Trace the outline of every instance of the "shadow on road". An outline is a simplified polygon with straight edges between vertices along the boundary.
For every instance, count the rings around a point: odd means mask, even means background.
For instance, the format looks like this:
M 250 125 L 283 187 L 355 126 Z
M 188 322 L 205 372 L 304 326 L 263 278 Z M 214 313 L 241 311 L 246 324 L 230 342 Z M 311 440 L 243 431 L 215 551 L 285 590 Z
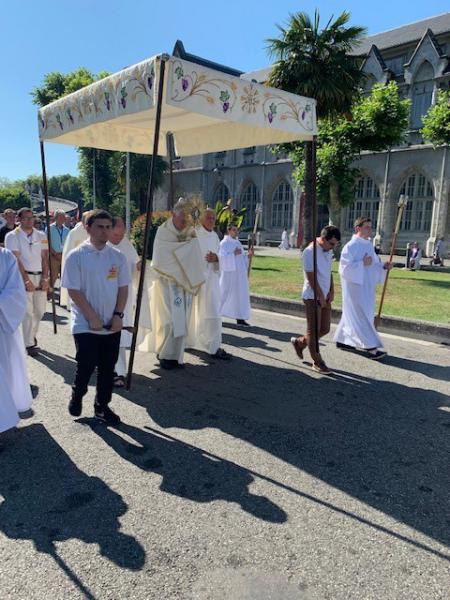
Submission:
M 286 513 L 267 498 L 250 493 L 248 487 L 255 480 L 247 470 L 229 461 L 211 458 L 192 446 L 122 423 L 116 428 L 132 439 L 132 443 L 127 441 L 112 429 L 106 427 L 94 419 L 81 418 L 77 421 L 86 424 L 116 452 L 123 458 L 142 470 L 156 473 L 162 477 L 160 488 L 164 492 L 201 503 L 222 500 L 239 504 L 243 510 L 261 519 L 276 523 L 284 523 L 287 518 Z
M 34 424 L 9 433 L 8 444 L 1 447 L 0 494 L 5 499 L 0 505 L 0 531 L 13 540 L 23 539 L 32 541 L 37 551 L 51 555 L 87 598 L 94 598 L 90 592 L 79 579 L 76 574 L 57 553 L 55 542 L 77 538 L 88 544 L 97 544 L 101 554 L 120 567 L 136 571 L 144 567 L 145 551 L 133 537 L 120 531 L 119 517 L 127 511 L 127 506 L 120 495 L 113 491 L 99 478 L 89 476 L 77 468 L 66 453 L 54 440 L 42 424 Z
M 376 380 L 369 376 L 370 362 L 364 374 L 339 370 L 331 377 L 321 377 L 297 369 L 295 357 L 291 362 L 276 359 L 273 354 L 265 354 L 273 363 L 269 366 L 260 364 L 261 351 L 249 349 L 248 342 L 243 338 L 246 359 L 234 356 L 232 361 L 197 365 L 187 364 L 185 370 L 165 372 L 154 368 L 152 377 L 134 375 L 132 391 L 114 390 L 120 396 L 145 408 L 153 421 L 161 428 L 178 428 L 192 430 L 213 427 L 255 446 L 304 471 L 366 504 L 450 547 L 450 516 L 448 512 L 448 491 L 450 487 L 450 456 L 448 452 L 450 431 L 450 415 L 441 408 L 450 406 L 448 396 L 437 391 L 410 387 L 391 381 Z M 219 498 L 239 503 L 244 509 L 262 519 L 283 522 L 287 516 L 269 501 L 245 497 L 253 475 L 238 465 L 212 463 L 200 453 L 127 425 L 122 425 L 141 450 L 135 450 L 111 431 L 94 429 L 117 453 L 141 468 L 162 473 L 161 490 L 203 503 Z M 74 366 L 72 361 L 47 352 L 47 360 L 52 359 L 52 369 L 72 381 Z M 416 368 L 409 359 L 390 357 L 394 366 Z M 291 334 L 265 330 L 270 339 L 286 340 Z M 435 366 L 423 364 L 424 374 L 440 375 Z M 234 335 L 233 344 L 240 346 L 240 338 Z
M 383 364 L 392 366 L 417 373 L 418 372 L 423 374 L 431 378 L 443 381 L 450 381 L 450 368 L 447 366 L 442 366 L 435 364 L 426 363 L 408 358 L 389 355 L 383 359 Z

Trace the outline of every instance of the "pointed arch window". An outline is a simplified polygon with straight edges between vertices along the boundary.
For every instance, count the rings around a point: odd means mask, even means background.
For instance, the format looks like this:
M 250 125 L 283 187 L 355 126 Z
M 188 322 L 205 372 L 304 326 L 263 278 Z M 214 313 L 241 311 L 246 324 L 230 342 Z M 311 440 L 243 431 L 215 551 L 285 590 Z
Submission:
M 432 184 L 424 175 L 417 173 L 413 173 L 402 183 L 399 195 L 407 195 L 407 203 L 404 210 L 401 225 L 401 231 L 407 231 L 427 232 L 431 229 L 431 224 L 434 201 L 434 193 Z
M 222 204 L 226 204 L 230 197 L 230 194 L 227 186 L 223 183 L 221 183 L 216 189 L 214 193 L 214 204 L 218 202 L 221 202 Z
M 357 182 L 355 190 L 355 203 L 349 207 L 347 214 L 347 229 L 352 231 L 355 219 L 361 216 L 367 216 L 371 218 L 373 230 L 376 230 L 377 225 L 380 199 L 379 188 L 372 178 L 368 177 L 362 177 Z
M 245 227 L 252 227 L 254 222 L 255 213 L 256 205 L 258 201 L 258 192 L 257 188 L 253 182 L 249 182 L 244 189 L 241 195 L 240 202 L 240 208 L 246 208 L 246 211 L 242 226 Z
M 271 225 L 275 228 L 283 228 L 290 229 L 292 226 L 293 202 L 293 195 L 291 187 L 288 182 L 282 181 L 274 191 L 272 199 L 272 218 Z
M 422 119 L 431 105 L 434 85 L 434 70 L 432 66 L 428 61 L 424 61 L 418 70 L 414 78 L 412 90 L 411 123 L 411 127 L 414 129 L 420 129 L 422 126 Z

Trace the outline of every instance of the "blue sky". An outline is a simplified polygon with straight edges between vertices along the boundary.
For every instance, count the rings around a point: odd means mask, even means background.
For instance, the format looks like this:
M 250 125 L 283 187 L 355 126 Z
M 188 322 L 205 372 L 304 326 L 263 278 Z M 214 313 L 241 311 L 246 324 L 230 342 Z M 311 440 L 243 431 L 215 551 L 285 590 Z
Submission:
M 301 10 L 312 14 L 317 6 L 324 22 L 332 15 L 337 15 L 344 9 L 350 11 L 353 23 L 366 26 L 371 34 L 449 11 L 448 0 L 429 0 L 424 4 L 405 0 L 364 2 L 360 0 L 301 2 L 290 0 L 230 0 L 223 2 L 196 0 L 190 2 L 150 0 L 20 0 L 0 0 L 2 19 L 2 32 L 0 36 L 0 64 L 2 75 L 0 102 L 0 177 L 14 179 L 41 172 L 35 107 L 31 102 L 30 91 L 42 82 L 44 74 L 51 71 L 69 72 L 83 65 L 95 73 L 102 70 L 115 71 L 163 51 L 170 53 L 177 38 L 182 40 L 187 51 L 247 71 L 267 66 L 269 62 L 264 40 L 277 34 L 276 23 L 284 24 L 289 14 Z M 77 173 L 77 155 L 73 149 L 58 145 L 46 144 L 48 174 Z

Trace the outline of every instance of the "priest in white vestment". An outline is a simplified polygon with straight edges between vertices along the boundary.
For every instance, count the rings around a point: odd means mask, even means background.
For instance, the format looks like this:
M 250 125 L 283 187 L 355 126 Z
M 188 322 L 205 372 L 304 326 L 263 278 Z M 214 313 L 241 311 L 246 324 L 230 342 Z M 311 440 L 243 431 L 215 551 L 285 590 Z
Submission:
M 150 310 L 152 321 L 152 330 L 138 350 L 155 352 L 162 368 L 171 369 L 184 367 L 184 351 L 192 307 L 192 299 L 205 281 L 204 270 L 204 260 L 194 228 L 187 226 L 185 210 L 188 203 L 181 198 L 175 206 L 171 217 L 158 228 L 155 238 L 151 265 L 154 281 L 150 290 Z
M 342 295 L 342 316 L 334 337 L 338 347 L 342 349 L 358 349 L 365 350 L 370 359 L 379 359 L 385 356 L 386 352 L 382 350 L 383 344 L 379 335 L 375 328 L 375 289 L 377 284 L 384 282 L 386 271 L 392 267 L 391 263 L 382 263 L 375 252 L 371 238 L 372 232 L 370 218 L 360 217 L 355 222 L 355 233 L 352 238 L 343 248 L 340 260 L 339 271 L 341 277 Z
M 87 218 L 89 215 L 90 211 L 85 211 L 82 216 L 82 220 L 76 224 L 74 228 L 70 231 L 66 238 L 63 249 L 61 263 L 61 273 L 63 272 L 65 261 L 70 251 L 78 247 L 82 243 L 88 239 L 88 235 L 85 227 Z M 66 288 L 60 287 L 60 306 L 66 306 L 69 311 L 70 309 L 70 299 Z
M 15 426 L 19 419 L 18 412 L 24 412 L 30 409 L 32 402 L 32 396 L 27 373 L 26 364 L 25 349 L 20 326 L 26 314 L 27 298 L 23 280 L 19 270 L 16 258 L 9 250 L 0 247 L 0 380 L 2 384 L 0 391 L 0 432 L 4 431 Z
M 119 356 L 115 368 L 114 387 L 124 387 L 125 383 L 125 377 L 127 370 L 126 349 L 131 347 L 132 333 L 126 328 L 132 328 L 134 323 L 136 300 L 136 293 L 138 286 L 141 261 L 137 252 L 130 240 L 126 236 L 126 230 L 124 220 L 120 217 L 114 217 L 108 245 L 120 251 L 126 257 L 131 279 L 128 289 L 127 303 L 124 309 L 123 326 L 121 333 Z M 149 330 L 151 329 L 148 292 L 144 285 L 140 317 L 140 327 Z
M 203 265 L 205 281 L 198 293 L 194 298 L 189 328 L 188 347 L 207 353 L 213 358 L 225 360 L 229 360 L 232 356 L 221 348 L 222 334 L 221 299 L 219 278 L 220 274 L 219 261 L 219 251 L 220 241 L 218 235 L 214 230 L 216 218 L 214 210 L 209 208 L 203 212 L 200 225 L 195 228 L 204 261 Z
M 238 238 L 239 230 L 236 225 L 229 225 L 227 229 L 227 234 L 221 242 L 219 250 L 220 272 L 221 315 L 236 320 L 239 325 L 246 326 L 250 325 L 246 322 L 250 317 L 251 312 L 250 301 L 250 296 L 248 278 L 248 257 L 253 254 L 253 249 L 249 250 L 248 254 L 244 251 L 243 247 Z

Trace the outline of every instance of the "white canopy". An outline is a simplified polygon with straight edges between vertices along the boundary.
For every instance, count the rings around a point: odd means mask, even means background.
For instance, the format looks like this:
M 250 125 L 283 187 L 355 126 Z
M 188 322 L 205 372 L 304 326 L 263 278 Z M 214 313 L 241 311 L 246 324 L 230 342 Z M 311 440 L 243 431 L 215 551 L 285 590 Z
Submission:
M 184 156 L 252 146 L 312 139 L 317 132 L 315 100 L 278 90 L 171 56 L 158 55 L 103 79 L 52 103 L 39 110 L 39 134 L 41 140 L 77 146 L 151 154 L 156 112 L 156 93 L 160 71 L 161 60 L 166 60 L 166 69 L 159 148 L 159 154 L 166 154 L 166 132 L 172 132 L 175 137 L 177 154 Z

